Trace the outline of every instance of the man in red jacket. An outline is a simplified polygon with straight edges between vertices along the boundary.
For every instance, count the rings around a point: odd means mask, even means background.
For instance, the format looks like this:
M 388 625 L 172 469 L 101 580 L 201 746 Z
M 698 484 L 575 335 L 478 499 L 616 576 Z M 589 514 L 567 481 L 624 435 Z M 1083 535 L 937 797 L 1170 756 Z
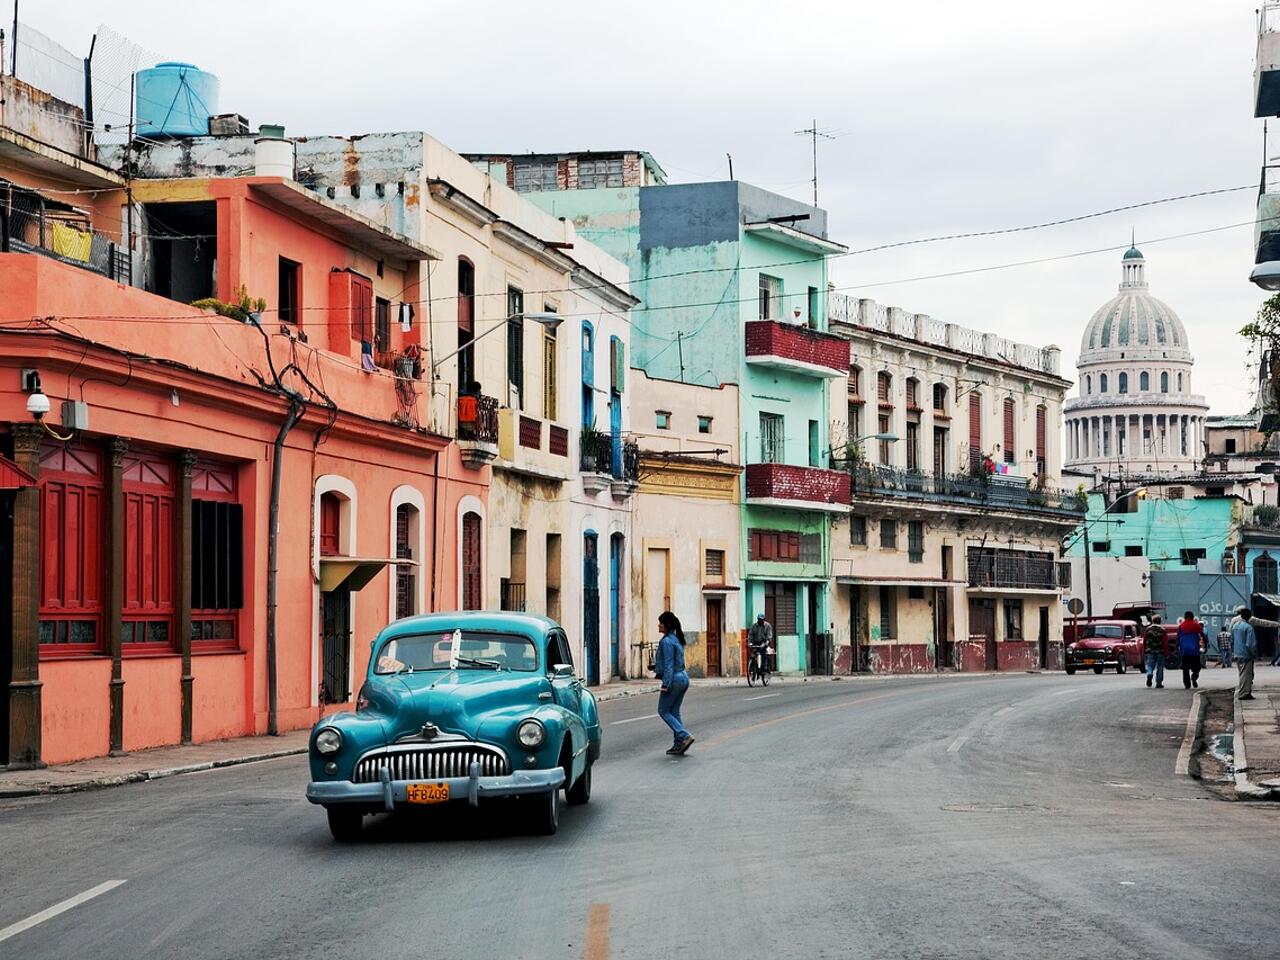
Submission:
M 1153 616 L 1151 624 L 1146 628 L 1144 635 L 1146 685 L 1151 688 L 1154 676 L 1156 688 L 1163 688 L 1167 638 L 1159 616 Z
M 1178 626 L 1178 638 L 1182 675 L 1185 688 L 1198 687 L 1198 679 L 1201 667 L 1201 654 L 1207 643 L 1203 626 L 1195 619 L 1192 611 L 1187 611 Z

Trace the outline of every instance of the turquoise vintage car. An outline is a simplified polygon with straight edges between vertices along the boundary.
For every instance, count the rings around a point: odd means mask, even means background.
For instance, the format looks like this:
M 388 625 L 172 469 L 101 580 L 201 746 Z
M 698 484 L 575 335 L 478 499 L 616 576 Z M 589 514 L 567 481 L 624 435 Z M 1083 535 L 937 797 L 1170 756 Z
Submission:
M 575 676 L 565 630 L 547 618 L 517 613 L 453 612 L 407 618 L 390 623 L 374 640 L 366 678 L 354 710 L 323 717 L 312 730 L 309 750 L 311 779 L 306 798 L 325 807 L 332 835 L 341 842 L 358 839 L 365 814 L 463 800 L 477 807 L 482 799 L 512 797 L 538 833 L 554 834 L 559 821 L 559 791 L 563 788 L 569 805 L 585 804 L 590 798 L 593 765 L 600 755 L 601 733 L 595 699 Z

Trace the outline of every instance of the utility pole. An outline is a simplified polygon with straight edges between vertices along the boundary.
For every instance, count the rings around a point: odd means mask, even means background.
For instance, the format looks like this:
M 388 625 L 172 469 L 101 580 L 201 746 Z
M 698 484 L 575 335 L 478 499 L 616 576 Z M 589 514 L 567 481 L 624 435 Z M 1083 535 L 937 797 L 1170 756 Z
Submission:
M 732 157 L 730 153 L 725 153 L 728 161 L 728 167 L 729 179 L 731 182 L 734 178 L 733 171 L 733 164 Z
M 830 131 L 822 130 L 817 127 L 817 120 L 813 119 L 810 127 L 793 132 L 797 135 L 809 136 L 812 142 L 813 202 L 814 207 L 818 206 L 817 175 L 817 142 L 819 137 L 829 140 L 833 140 L 837 137 Z

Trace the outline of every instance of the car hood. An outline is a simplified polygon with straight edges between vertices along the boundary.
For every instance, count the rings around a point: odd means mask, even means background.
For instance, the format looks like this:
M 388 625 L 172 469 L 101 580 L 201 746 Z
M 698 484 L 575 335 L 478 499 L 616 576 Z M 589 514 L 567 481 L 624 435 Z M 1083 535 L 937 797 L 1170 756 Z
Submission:
M 1074 645 L 1076 649 L 1103 649 L 1108 646 L 1115 646 L 1123 642 L 1123 638 L 1097 638 L 1091 637 L 1077 640 Z
M 397 677 L 403 690 L 401 708 L 394 719 L 391 740 L 415 733 L 428 721 L 446 732 L 476 737 L 483 721 L 498 711 L 514 709 L 534 710 L 539 703 L 538 692 L 549 689 L 545 678 L 535 673 L 498 673 L 476 670 L 422 672 Z

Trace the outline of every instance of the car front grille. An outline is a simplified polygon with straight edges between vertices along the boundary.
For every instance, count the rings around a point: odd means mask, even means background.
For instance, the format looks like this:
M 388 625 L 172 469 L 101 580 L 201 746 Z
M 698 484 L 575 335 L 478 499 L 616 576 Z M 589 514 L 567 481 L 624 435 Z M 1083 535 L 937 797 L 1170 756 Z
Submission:
M 497 748 L 475 743 L 434 746 L 419 746 L 384 749 L 365 755 L 357 762 L 352 779 L 355 783 L 379 782 L 383 768 L 389 769 L 391 780 L 438 779 L 468 777 L 472 763 L 478 763 L 480 776 L 502 776 L 510 774 L 510 765 L 504 753 Z

